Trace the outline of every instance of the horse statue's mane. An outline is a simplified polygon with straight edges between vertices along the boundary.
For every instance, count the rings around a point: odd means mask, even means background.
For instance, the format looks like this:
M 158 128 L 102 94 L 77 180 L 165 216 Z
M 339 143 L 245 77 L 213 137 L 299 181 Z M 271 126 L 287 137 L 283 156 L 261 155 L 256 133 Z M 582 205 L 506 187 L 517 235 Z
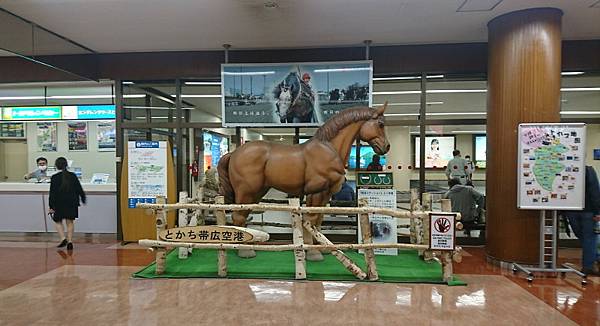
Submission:
M 368 107 L 358 107 L 356 108 L 351 108 L 343 110 L 337 113 L 318 129 L 313 137 L 321 141 L 329 141 L 337 135 L 339 131 L 350 124 L 355 122 L 367 120 L 371 118 L 376 110 Z

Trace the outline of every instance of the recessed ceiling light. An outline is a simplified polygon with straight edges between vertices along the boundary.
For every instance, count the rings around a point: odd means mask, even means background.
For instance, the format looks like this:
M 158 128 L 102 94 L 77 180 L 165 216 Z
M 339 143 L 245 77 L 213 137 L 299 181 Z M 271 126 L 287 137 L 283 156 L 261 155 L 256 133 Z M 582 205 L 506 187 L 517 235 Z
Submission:
M 499 5 L 503 0 L 464 0 L 457 10 L 457 12 L 478 12 L 491 11 Z

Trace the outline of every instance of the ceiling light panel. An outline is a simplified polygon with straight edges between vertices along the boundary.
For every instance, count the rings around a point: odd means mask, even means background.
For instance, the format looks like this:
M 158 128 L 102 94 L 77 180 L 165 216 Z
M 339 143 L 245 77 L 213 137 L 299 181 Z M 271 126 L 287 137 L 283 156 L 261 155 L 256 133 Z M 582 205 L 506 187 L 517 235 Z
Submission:
M 466 0 L 458 7 L 457 12 L 480 12 L 491 11 L 497 7 L 503 0 Z

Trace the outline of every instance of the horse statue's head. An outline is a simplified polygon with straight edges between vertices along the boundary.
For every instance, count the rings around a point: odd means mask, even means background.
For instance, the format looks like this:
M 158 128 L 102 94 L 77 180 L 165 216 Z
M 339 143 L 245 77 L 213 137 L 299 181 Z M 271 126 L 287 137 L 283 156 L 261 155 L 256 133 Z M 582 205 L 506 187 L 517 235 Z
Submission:
M 384 125 L 384 112 L 387 106 L 387 100 L 384 105 L 374 110 L 373 111 L 371 118 L 364 123 L 359 131 L 358 138 L 362 141 L 369 143 L 369 144 L 377 154 L 382 155 L 386 154 L 390 150 L 390 145 L 388 140 L 385 134 Z

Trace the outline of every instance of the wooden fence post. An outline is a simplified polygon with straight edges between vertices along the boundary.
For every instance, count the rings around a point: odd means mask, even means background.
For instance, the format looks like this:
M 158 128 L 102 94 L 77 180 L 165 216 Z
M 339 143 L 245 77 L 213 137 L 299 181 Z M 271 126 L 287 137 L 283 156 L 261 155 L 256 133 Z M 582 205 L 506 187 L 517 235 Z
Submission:
M 364 249 L 364 255 L 367 266 L 367 273 L 368 279 L 373 281 L 378 280 L 378 273 L 377 271 L 375 257 L 373 249 Z M 363 214 L 359 214 L 359 218 L 361 230 L 362 238 L 362 243 L 367 244 L 372 244 L 373 242 L 369 218 L 369 214 L 365 213 Z M 368 201 L 364 198 L 359 199 L 359 207 L 364 207 L 368 205 Z
M 180 227 L 189 226 L 188 215 L 188 209 L 184 208 L 180 208 L 178 211 L 178 226 Z M 178 259 L 188 259 L 188 253 L 191 253 L 191 248 L 178 248 Z M 179 194 L 179 203 L 187 203 L 188 195 L 187 191 L 181 191 Z
M 421 222 L 423 233 L 421 236 L 421 244 L 429 245 L 430 239 L 430 222 L 429 218 L 425 218 L 427 219 L 421 220 Z M 423 211 L 432 211 L 432 198 L 431 193 L 423 193 L 422 207 Z M 419 255 L 423 257 L 424 260 L 433 260 L 433 253 L 429 250 L 424 250 L 419 252 Z
M 155 255 L 155 274 L 159 275 L 164 273 L 166 265 L 166 248 L 162 247 L 157 247 Z M 156 215 L 156 236 L 157 240 L 160 240 L 159 235 L 160 231 L 167 229 L 167 212 L 163 209 L 157 209 L 155 213 Z M 165 197 L 159 196 L 156 200 L 157 204 L 165 204 L 166 202 Z
M 227 277 L 227 251 L 224 249 L 218 249 L 218 277 Z M 225 211 L 221 210 L 215 210 L 215 213 L 217 225 L 226 225 L 226 216 Z M 218 196 L 214 198 L 216 204 L 224 204 L 224 196 Z
M 302 214 L 298 212 L 291 212 L 292 222 L 293 241 L 294 245 L 304 245 L 303 228 L 303 221 Z M 294 250 L 295 262 L 295 279 L 307 279 L 306 268 L 306 251 L 299 249 Z M 289 199 L 289 206 L 300 207 L 300 200 L 297 198 L 293 198 Z
M 411 212 L 421 211 L 420 205 L 419 194 L 418 189 L 412 188 L 410 191 L 410 208 Z M 411 218 L 409 222 L 411 227 L 409 228 L 410 234 L 410 243 L 414 244 L 418 244 L 418 235 L 419 231 L 417 225 L 418 224 L 416 219 Z

